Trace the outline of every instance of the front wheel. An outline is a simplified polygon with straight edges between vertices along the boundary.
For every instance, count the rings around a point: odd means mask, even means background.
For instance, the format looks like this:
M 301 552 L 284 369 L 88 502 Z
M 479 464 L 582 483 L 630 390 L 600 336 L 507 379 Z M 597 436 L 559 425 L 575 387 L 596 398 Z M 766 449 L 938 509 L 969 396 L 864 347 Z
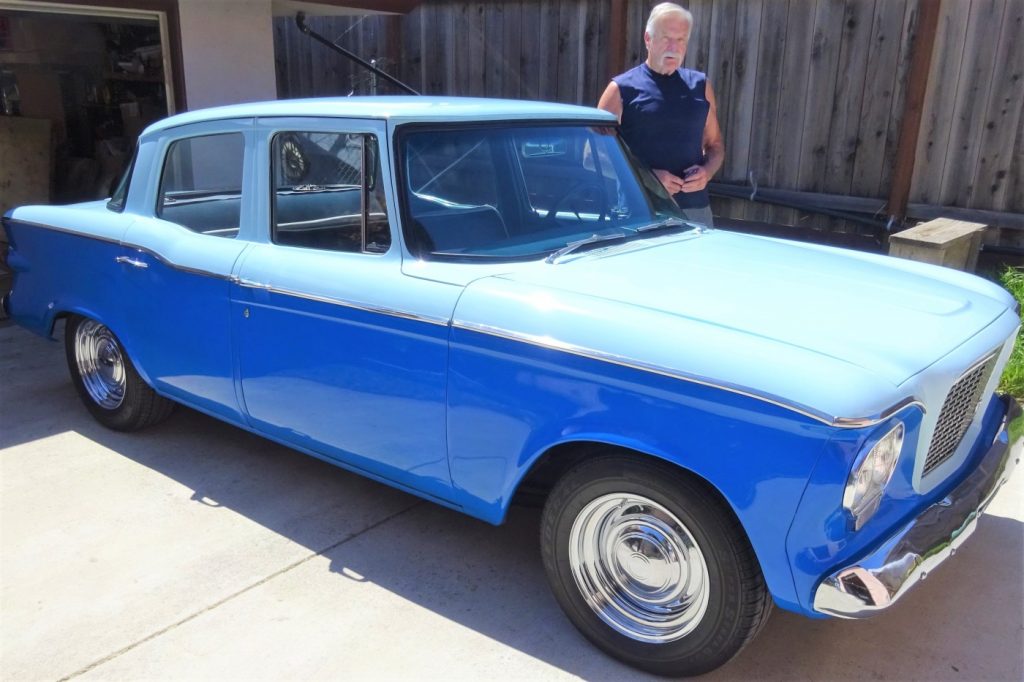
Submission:
M 542 550 L 545 567 L 556 598 L 576 627 L 600 649 L 631 665 L 659 675 L 681 676 L 698 675 L 717 668 L 737 654 L 759 631 L 773 608 L 757 560 L 735 516 L 712 492 L 677 469 L 625 456 L 605 455 L 580 464 L 561 478 L 549 497 L 542 518 Z
M 123 431 L 137 430 L 161 421 L 171 413 L 174 403 L 154 392 L 140 376 L 118 340 L 110 329 L 97 321 L 79 316 L 70 316 L 65 326 L 65 352 L 72 381 L 84 404 L 96 420 L 111 429 Z

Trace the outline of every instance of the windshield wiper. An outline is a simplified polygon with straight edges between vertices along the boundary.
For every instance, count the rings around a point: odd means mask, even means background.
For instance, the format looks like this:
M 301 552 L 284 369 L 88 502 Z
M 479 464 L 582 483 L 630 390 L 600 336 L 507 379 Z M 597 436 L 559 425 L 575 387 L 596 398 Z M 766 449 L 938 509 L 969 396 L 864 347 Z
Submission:
M 663 220 L 636 228 L 636 233 L 641 233 L 655 231 L 665 229 L 674 229 L 682 227 L 697 227 L 697 225 L 678 218 L 670 217 Z
M 545 260 L 548 263 L 553 263 L 559 258 L 573 252 L 582 247 L 603 242 L 610 241 L 625 240 L 629 238 L 629 234 L 625 233 L 600 235 L 594 234 L 584 239 L 569 243 L 565 246 L 551 253 Z

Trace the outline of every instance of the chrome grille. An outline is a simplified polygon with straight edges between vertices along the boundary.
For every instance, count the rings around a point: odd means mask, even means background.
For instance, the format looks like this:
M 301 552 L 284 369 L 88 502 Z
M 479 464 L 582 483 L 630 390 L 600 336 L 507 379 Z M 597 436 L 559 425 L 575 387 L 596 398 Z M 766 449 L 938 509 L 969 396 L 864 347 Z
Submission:
M 930 444 L 922 475 L 926 475 L 946 461 L 952 456 L 974 418 L 997 358 L 997 354 L 993 353 L 963 374 L 952 386 L 942 406 L 935 431 Z

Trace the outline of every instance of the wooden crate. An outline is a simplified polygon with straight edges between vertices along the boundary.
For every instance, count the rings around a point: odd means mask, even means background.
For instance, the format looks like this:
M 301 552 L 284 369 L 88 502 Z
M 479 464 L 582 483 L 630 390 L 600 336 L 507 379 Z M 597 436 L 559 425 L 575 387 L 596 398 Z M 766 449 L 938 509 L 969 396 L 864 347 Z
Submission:
M 974 271 L 986 228 L 984 224 L 975 223 L 945 218 L 938 218 L 889 236 L 889 255 L 950 267 L 969 272 Z

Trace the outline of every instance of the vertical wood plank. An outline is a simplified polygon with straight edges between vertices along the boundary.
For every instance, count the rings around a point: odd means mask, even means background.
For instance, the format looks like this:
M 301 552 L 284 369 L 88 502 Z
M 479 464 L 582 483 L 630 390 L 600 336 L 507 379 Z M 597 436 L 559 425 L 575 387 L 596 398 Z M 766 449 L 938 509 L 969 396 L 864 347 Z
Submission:
M 814 21 L 814 13 L 804 0 L 790 0 L 787 21 L 786 41 L 783 47 L 783 61 L 782 70 L 785 75 L 781 84 L 777 120 L 777 142 L 772 154 L 772 181 L 775 187 L 787 189 L 797 189 L 799 185 L 801 146 L 805 114 Z M 797 212 L 789 208 L 773 207 L 770 213 L 770 221 L 790 225 L 796 224 Z
M 593 43 L 594 37 L 592 33 L 588 34 L 593 28 L 588 20 L 589 8 L 587 0 L 576 0 L 576 16 L 573 25 L 574 29 L 571 34 L 570 53 L 572 57 L 569 74 L 570 72 L 574 81 L 574 94 L 571 102 L 577 104 L 591 103 L 585 102 L 586 74 L 588 68 L 587 47 Z
M 801 167 L 798 185 L 799 190 L 821 191 L 823 187 L 832 117 L 838 74 L 839 55 L 845 10 L 843 0 L 819 0 L 816 7 L 815 22 L 810 55 L 804 131 L 801 142 Z
M 908 200 L 913 203 L 934 203 L 940 195 L 943 168 L 946 159 L 952 126 L 957 84 L 956 77 L 960 71 L 971 3 L 967 0 L 943 0 L 923 109 L 921 129 L 914 164 L 915 171 Z
M 997 26 L 1004 13 L 1006 0 L 973 0 L 965 39 L 964 54 L 957 80 L 958 84 L 948 151 L 943 169 L 939 201 L 943 204 L 965 205 L 970 195 L 979 151 L 979 144 L 984 128 L 984 111 L 991 85 L 998 36 L 992 35 L 992 28 Z
M 504 50 L 503 69 L 504 69 L 501 96 L 511 98 L 520 98 L 522 86 L 522 27 L 523 7 L 526 3 L 515 0 L 505 0 L 504 5 L 502 29 Z
M 422 5 L 414 10 L 406 17 L 401 36 L 401 50 L 400 55 L 402 80 L 421 93 L 426 93 L 423 64 L 423 21 L 424 11 Z
M 527 99 L 536 100 L 541 98 L 541 41 L 543 21 L 542 4 L 539 0 L 524 0 L 522 8 L 522 20 L 520 66 L 520 97 Z
M 984 125 L 977 163 L 972 184 L 974 188 L 965 205 L 972 207 L 1022 212 L 1024 205 L 1008 203 L 1012 157 L 1012 152 L 1017 142 L 1019 147 L 1018 132 L 1024 107 L 1024 39 L 1024 2 L 1008 2 L 1002 22 L 992 77 L 992 82 L 982 121 Z M 958 205 L 962 205 L 958 196 Z
M 283 25 L 279 19 L 274 19 L 272 25 L 275 60 L 275 75 L 276 91 L 278 95 L 278 99 L 285 99 L 287 96 L 283 88 L 286 87 L 286 75 L 284 72 L 285 65 L 282 55 L 284 54 L 283 47 L 283 38 L 282 33 L 283 29 Z
M 869 38 L 863 104 L 856 134 L 859 142 L 849 189 L 853 196 L 878 197 L 879 188 L 878 177 L 881 173 L 885 155 L 886 134 L 897 82 L 896 78 L 901 44 L 901 32 L 906 11 L 906 0 L 880 0 L 876 5 Z
M 919 0 L 907 0 L 900 42 L 899 56 L 897 61 L 893 95 L 886 132 L 882 167 L 879 174 L 877 196 L 884 197 L 890 193 L 897 156 L 901 126 L 906 103 L 908 78 L 912 61 L 914 40 L 919 22 Z
M 742 182 L 748 178 L 751 137 L 754 115 L 754 100 L 758 67 L 761 25 L 764 3 L 760 0 L 746 0 L 739 4 L 735 35 L 735 48 L 733 56 L 733 71 L 730 90 L 725 94 L 731 101 L 726 126 L 728 133 L 726 140 L 726 160 L 722 174 L 723 179 Z
M 971 186 L 978 155 L 985 105 L 992 82 L 991 76 L 997 41 L 990 31 L 1005 10 L 1005 0 L 973 0 L 969 16 L 963 56 L 958 74 L 952 74 L 957 84 L 947 153 L 943 167 L 938 199 L 941 204 L 957 203 L 961 199 L 965 203 L 971 192 Z
M 1014 149 L 1007 184 L 1007 190 L 1002 209 L 1017 213 L 1024 213 L 1024 115 L 1018 119 Z
M 810 54 L 804 130 L 801 142 L 801 159 L 798 185 L 799 189 L 819 192 L 823 190 L 827 161 L 827 155 L 838 74 L 838 67 L 845 11 L 845 3 L 841 0 L 818 0 L 815 10 L 815 23 Z M 838 222 L 812 213 L 800 213 L 796 219 L 802 225 L 832 230 L 838 226 Z
M 427 3 L 421 6 L 422 16 L 421 41 L 422 48 L 424 93 L 439 94 L 443 93 L 444 76 L 447 70 L 446 59 L 447 47 L 444 42 L 441 24 L 440 9 L 436 3 Z
M 850 193 L 855 161 L 861 141 L 860 135 L 862 107 L 866 83 L 867 65 L 871 44 L 870 40 L 876 3 L 871 0 L 847 0 L 845 6 L 842 37 L 830 131 L 830 137 L 826 161 L 826 177 L 823 185 L 826 192 L 842 194 Z
M 553 101 L 557 99 L 558 50 L 559 30 L 559 0 L 542 0 L 540 8 L 541 13 L 538 52 L 540 56 L 539 65 L 539 83 L 537 99 Z
M 602 55 L 606 54 L 609 48 L 608 41 L 608 24 L 610 3 L 600 0 L 585 0 L 587 5 L 586 24 L 582 41 L 582 53 L 578 66 L 583 82 L 580 103 L 589 106 L 595 106 L 606 83 L 605 75 L 599 65 Z
M 609 34 L 606 71 L 602 80 L 605 84 L 613 77 L 625 70 L 627 57 L 626 52 L 628 24 L 628 13 L 626 0 L 610 0 L 610 4 L 608 16 Z
M 735 0 L 716 0 L 713 6 L 708 69 L 707 76 L 717 95 L 719 121 L 722 128 L 725 146 L 727 153 L 725 165 L 719 173 L 719 179 L 729 179 L 729 159 L 728 155 L 731 145 L 735 144 L 731 127 L 731 113 L 736 105 L 733 95 L 734 64 L 733 60 L 737 19 L 737 4 Z
M 708 72 L 712 13 L 713 0 L 693 0 L 688 7 L 694 19 L 685 61 L 687 67 L 706 73 Z
M 456 24 L 450 37 L 455 44 L 456 58 L 456 77 L 459 95 L 471 97 L 482 95 L 483 83 L 483 64 L 486 54 L 484 42 L 483 5 L 479 3 L 457 3 L 458 13 Z
M 556 34 L 556 61 L 557 65 L 555 89 L 555 101 L 566 103 L 574 103 L 576 99 L 576 63 L 578 39 L 579 33 L 577 23 L 577 0 L 561 0 L 559 4 L 559 16 Z
M 759 183 L 765 186 L 775 186 L 772 165 L 774 148 L 778 143 L 778 134 L 780 98 L 784 81 L 783 64 L 784 52 L 780 47 L 786 45 L 789 3 L 770 3 L 765 5 L 761 26 L 761 38 L 759 42 L 758 68 L 754 85 L 750 150 L 747 166 Z M 770 207 L 766 204 L 748 202 L 744 216 L 749 220 L 766 221 L 770 216 Z
M 438 94 L 449 95 L 459 95 L 459 66 L 457 49 L 458 45 L 457 37 L 459 33 L 458 28 L 462 20 L 459 15 L 460 7 L 459 3 L 450 0 L 439 6 L 440 32 L 440 44 L 443 49 L 445 69 L 445 76 Z
M 826 192 L 845 194 L 849 192 L 855 160 L 860 144 L 859 131 L 871 27 L 876 3 L 871 0 L 846 0 L 836 86 L 831 117 L 824 186 Z M 834 232 L 854 232 L 859 229 L 857 224 L 842 220 L 830 221 L 830 229 Z
M 504 43 L 505 35 L 504 29 L 505 13 L 504 3 L 498 0 L 486 4 L 483 8 L 484 38 L 484 52 L 482 56 L 484 71 L 484 79 L 482 94 L 489 97 L 503 97 L 505 75 L 508 70 L 506 61 L 508 56 Z
M 342 86 L 338 81 L 337 65 L 339 60 L 344 59 L 325 46 L 312 42 L 308 37 L 303 36 L 310 46 L 310 85 L 309 96 L 323 96 L 345 94 L 342 90 Z M 323 35 L 330 30 L 330 24 L 322 17 L 313 17 L 308 20 L 312 28 Z
M 290 71 L 291 61 L 291 53 L 288 37 L 286 19 L 276 17 L 274 21 L 275 35 L 275 59 L 278 76 L 277 89 L 279 99 L 288 99 L 292 98 L 291 90 L 292 82 Z
M 647 18 L 649 11 L 645 3 L 641 0 L 629 0 L 627 7 L 627 27 L 626 34 L 627 52 L 625 68 L 627 70 L 643 62 L 647 58 L 646 49 L 643 38 Z
M 446 32 L 445 38 L 448 45 L 448 55 L 451 60 L 451 72 L 450 79 L 443 94 L 457 96 L 468 96 L 469 68 L 467 57 L 470 50 L 467 38 L 467 28 L 469 24 L 471 13 L 471 4 L 466 2 L 445 1 Z

